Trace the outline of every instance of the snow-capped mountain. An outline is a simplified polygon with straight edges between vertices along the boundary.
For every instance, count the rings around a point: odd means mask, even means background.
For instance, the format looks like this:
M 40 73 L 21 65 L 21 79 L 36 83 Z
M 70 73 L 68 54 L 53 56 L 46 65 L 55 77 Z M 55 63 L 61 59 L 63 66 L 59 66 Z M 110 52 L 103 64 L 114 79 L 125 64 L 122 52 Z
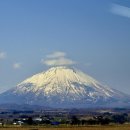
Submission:
M 116 90 L 109 88 L 105 86 L 105 87 L 97 81 L 91 77 L 85 74 L 79 70 L 66 67 L 61 66 L 63 67 L 54 67 L 49 69 L 48 71 L 37 74 L 27 79 L 13 88 L 5 92 L 0 95 L 0 104 L 5 103 L 26 104 L 33 105 L 37 105 L 55 108 L 79 108 L 103 106 L 105 107 L 108 106 L 124 105 L 130 101 L 130 97 Z

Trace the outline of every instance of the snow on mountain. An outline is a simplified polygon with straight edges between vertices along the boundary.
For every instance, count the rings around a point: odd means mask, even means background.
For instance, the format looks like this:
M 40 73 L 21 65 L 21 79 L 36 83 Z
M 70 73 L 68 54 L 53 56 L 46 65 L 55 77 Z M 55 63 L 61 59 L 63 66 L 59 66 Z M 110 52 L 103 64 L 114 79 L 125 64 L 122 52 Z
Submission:
M 48 71 L 37 74 L 25 80 L 24 81 L 13 88 L 0 95 L 0 103 L 9 103 L 38 105 L 52 107 L 63 107 L 67 108 L 78 107 L 86 107 L 107 105 L 114 104 L 118 102 L 118 104 L 121 104 L 125 102 L 130 99 L 128 96 L 116 90 L 109 88 L 105 86 L 105 87 L 97 81 L 91 77 L 85 74 L 79 70 L 62 66 L 60 67 L 54 67 L 49 69 Z

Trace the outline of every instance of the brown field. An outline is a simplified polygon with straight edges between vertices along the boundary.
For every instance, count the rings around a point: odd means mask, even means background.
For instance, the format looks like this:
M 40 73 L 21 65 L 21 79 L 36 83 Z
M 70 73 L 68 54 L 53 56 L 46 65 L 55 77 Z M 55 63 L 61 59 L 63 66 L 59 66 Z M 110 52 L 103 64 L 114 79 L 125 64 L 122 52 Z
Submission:
M 49 128 L 35 127 L 12 127 L 4 128 L 0 128 L 0 130 L 130 130 L 130 125 L 114 125 L 112 126 L 92 126 L 80 127 L 76 127 L 62 128 Z

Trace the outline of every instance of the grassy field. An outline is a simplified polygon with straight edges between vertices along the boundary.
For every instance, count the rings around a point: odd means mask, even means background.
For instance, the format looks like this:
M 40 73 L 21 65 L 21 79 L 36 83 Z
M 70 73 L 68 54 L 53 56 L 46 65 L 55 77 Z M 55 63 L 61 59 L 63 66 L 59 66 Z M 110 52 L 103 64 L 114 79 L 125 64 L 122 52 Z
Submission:
M 0 128 L 0 130 L 130 130 L 130 125 L 115 125 L 111 126 L 89 126 L 85 127 L 87 126 L 83 127 L 76 127 L 62 128 L 49 128 L 35 127 L 12 127 Z

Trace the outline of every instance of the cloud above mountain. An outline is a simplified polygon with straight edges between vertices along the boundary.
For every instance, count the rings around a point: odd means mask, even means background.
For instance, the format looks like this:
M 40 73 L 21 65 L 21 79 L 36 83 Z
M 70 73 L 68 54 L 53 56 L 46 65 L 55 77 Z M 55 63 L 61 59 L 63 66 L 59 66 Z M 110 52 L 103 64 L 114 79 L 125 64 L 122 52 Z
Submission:
M 66 53 L 65 52 L 57 51 L 55 52 L 53 52 L 53 53 L 46 56 L 48 58 L 56 58 L 65 57 L 66 55 Z
M 128 7 L 116 4 L 112 4 L 110 11 L 114 14 L 122 16 L 129 18 L 130 18 L 130 8 Z
M 54 52 L 50 54 L 47 55 L 46 58 L 41 60 L 42 64 L 49 66 L 53 66 L 68 65 L 72 65 L 76 63 L 76 62 L 66 57 L 67 54 L 65 52 L 57 51 L 55 52 Z

